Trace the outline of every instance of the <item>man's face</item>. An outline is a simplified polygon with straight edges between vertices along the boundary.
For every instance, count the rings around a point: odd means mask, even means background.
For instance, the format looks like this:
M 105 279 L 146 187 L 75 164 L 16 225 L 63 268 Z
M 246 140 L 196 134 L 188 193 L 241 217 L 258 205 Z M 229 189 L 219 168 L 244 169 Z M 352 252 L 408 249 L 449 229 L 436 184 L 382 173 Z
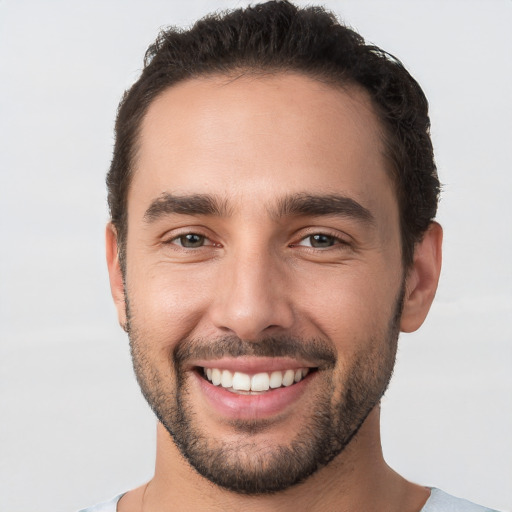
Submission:
M 340 90 L 299 75 L 284 74 L 271 77 L 205 78 L 181 83 L 167 90 L 152 103 L 142 125 L 134 175 L 128 198 L 128 227 L 125 276 L 128 325 L 136 374 L 146 398 L 184 456 L 201 474 L 217 484 L 238 492 L 255 493 L 279 491 L 299 482 L 337 456 L 350 441 L 383 394 L 393 369 L 403 288 L 398 210 L 394 191 L 386 166 L 378 123 L 366 95 L 355 89 Z

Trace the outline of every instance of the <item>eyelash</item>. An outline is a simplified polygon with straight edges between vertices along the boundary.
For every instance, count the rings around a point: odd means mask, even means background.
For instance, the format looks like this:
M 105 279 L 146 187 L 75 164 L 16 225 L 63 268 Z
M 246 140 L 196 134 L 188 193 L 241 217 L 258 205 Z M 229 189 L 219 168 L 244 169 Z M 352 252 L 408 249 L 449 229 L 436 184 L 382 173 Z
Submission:
M 350 243 L 340 237 L 330 233 L 324 232 L 313 232 L 300 238 L 298 242 L 289 244 L 289 247 L 304 247 L 314 251 L 324 251 L 336 246 L 350 246 Z M 164 244 L 177 246 L 179 249 L 188 250 L 199 249 L 205 247 L 221 247 L 221 244 L 213 242 L 205 235 L 198 232 L 190 231 L 179 234 L 164 242 Z M 183 243 L 184 239 L 190 236 L 195 236 L 201 239 L 201 244 L 196 247 L 186 247 Z M 331 242 L 327 247 L 314 247 L 313 243 L 311 243 L 313 237 L 323 237 Z M 304 245 L 303 242 L 307 241 L 310 238 L 310 245 Z M 211 243 L 205 243 L 205 241 L 209 241 Z
M 290 245 L 291 247 L 298 246 L 307 247 L 314 250 L 326 250 L 339 245 L 344 246 L 350 245 L 347 241 L 343 239 L 338 236 L 328 233 L 322 232 L 316 232 L 307 235 L 301 238 L 298 243 L 294 243 Z M 325 247 L 315 247 L 313 241 L 314 237 L 323 237 L 327 242 L 331 242 Z M 303 242 L 307 241 L 309 240 L 311 245 L 303 245 Z M 317 240 L 318 244 L 323 242 Z
M 200 232 L 191 231 L 187 232 L 181 233 L 164 242 L 164 244 L 169 245 L 174 245 L 181 249 L 187 250 L 188 249 L 197 249 L 205 247 L 218 247 L 221 245 L 211 241 L 206 235 L 200 233 Z M 187 247 L 182 244 L 183 240 L 189 236 L 195 236 L 202 239 L 203 243 L 197 247 Z M 205 240 L 212 243 L 204 244 Z M 176 242 L 181 240 L 181 243 Z

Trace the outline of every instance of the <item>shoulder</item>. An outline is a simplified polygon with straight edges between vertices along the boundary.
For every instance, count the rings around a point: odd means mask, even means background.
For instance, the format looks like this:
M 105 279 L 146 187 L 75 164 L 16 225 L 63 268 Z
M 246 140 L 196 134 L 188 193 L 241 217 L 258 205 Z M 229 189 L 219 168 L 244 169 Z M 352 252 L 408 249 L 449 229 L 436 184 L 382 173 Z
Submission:
M 83 509 L 77 512 L 116 512 L 117 508 L 117 504 L 123 495 L 124 494 L 120 494 L 110 500 L 106 501 L 90 507 Z
M 496 512 L 494 510 L 477 505 L 466 500 L 454 497 L 436 488 L 432 488 L 430 497 L 420 512 Z

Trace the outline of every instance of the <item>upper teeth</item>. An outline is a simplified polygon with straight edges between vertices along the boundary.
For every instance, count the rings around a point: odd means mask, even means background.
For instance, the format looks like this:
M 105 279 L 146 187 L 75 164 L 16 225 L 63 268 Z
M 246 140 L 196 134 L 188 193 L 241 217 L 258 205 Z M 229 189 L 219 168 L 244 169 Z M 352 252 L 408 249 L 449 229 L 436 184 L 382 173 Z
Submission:
M 274 389 L 283 386 L 289 386 L 302 380 L 309 372 L 309 368 L 302 368 L 295 370 L 291 369 L 283 371 L 264 372 L 251 375 L 240 372 L 232 372 L 228 370 L 223 370 L 215 368 L 204 368 L 204 373 L 207 379 L 215 385 L 221 387 L 238 391 L 267 391 L 271 388 Z

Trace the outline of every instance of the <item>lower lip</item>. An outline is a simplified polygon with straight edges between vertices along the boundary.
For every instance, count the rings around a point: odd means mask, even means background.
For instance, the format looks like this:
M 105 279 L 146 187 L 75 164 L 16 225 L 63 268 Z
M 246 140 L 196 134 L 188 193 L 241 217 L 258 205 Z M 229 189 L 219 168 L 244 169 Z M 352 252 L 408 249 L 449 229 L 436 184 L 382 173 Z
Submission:
M 238 394 L 227 390 L 220 386 L 215 386 L 205 379 L 200 376 L 197 372 L 192 372 L 198 382 L 201 391 L 206 400 L 215 411 L 223 417 L 232 420 L 238 419 L 243 420 L 266 419 L 284 412 L 288 408 L 294 405 L 299 399 L 316 375 L 316 372 L 310 374 L 300 382 L 287 387 L 278 388 L 267 392 L 252 395 Z

